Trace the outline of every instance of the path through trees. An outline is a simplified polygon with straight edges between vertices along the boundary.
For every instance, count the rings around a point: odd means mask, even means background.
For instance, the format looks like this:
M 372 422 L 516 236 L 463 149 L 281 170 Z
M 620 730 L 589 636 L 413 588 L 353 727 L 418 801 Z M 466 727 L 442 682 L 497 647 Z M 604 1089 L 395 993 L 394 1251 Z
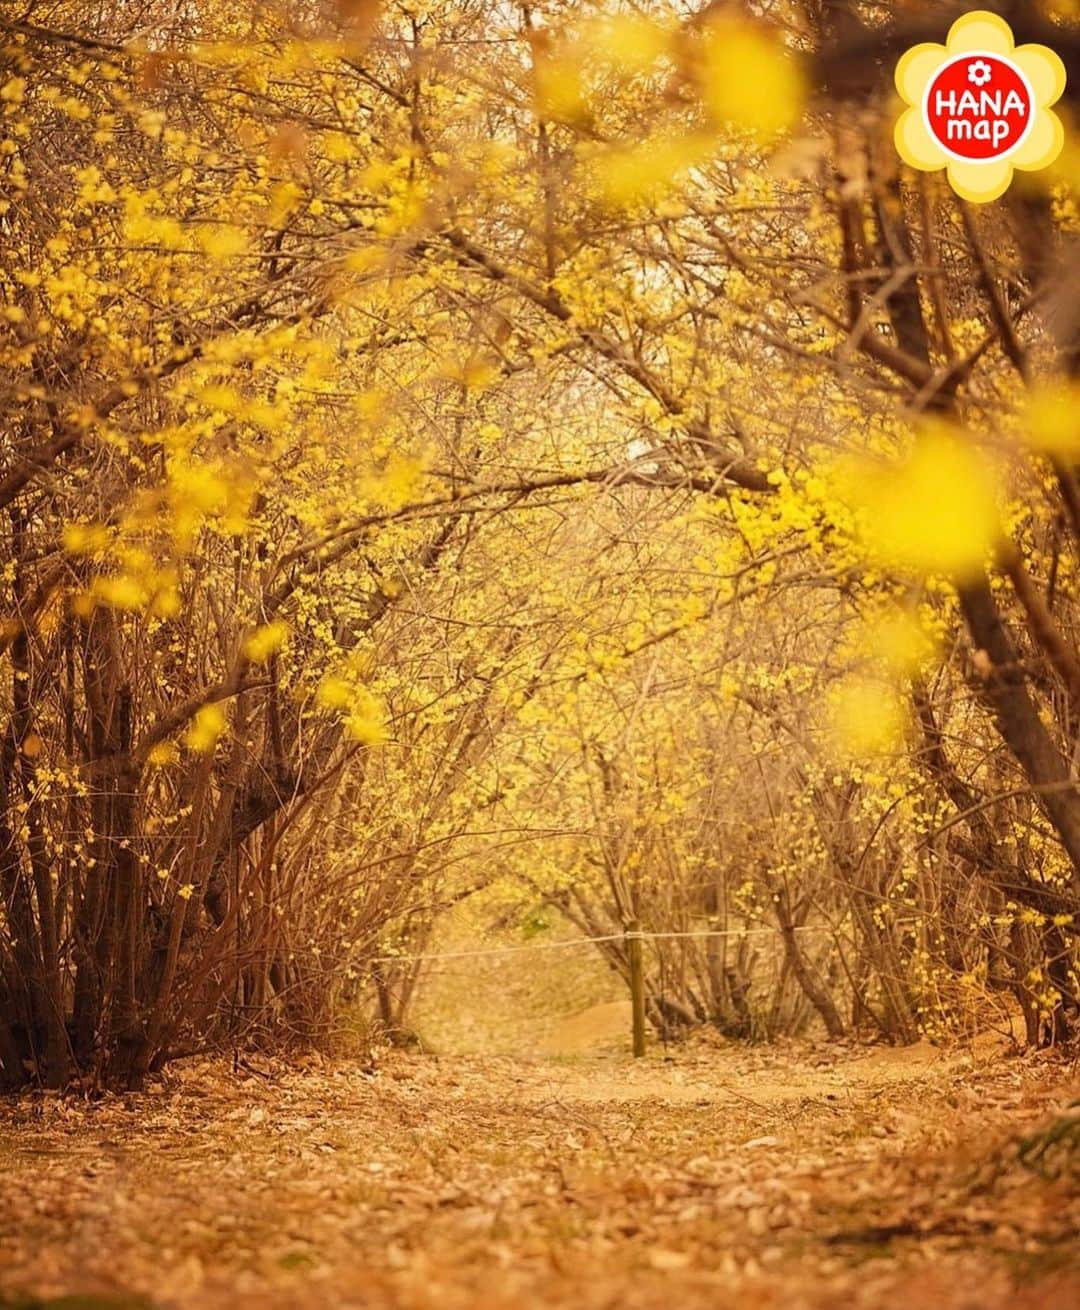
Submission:
M 99 1303 L 179 1310 L 319 1310 L 327 1305 L 382 1310 L 545 1310 L 549 1307 L 732 1310 L 737 1306 L 876 1307 L 895 1301 L 958 1310 L 1072 1305 L 1080 1292 L 1075 1236 L 1080 1218 L 1067 1155 L 1042 1162 L 1066 1176 L 1051 1182 L 1018 1163 L 1016 1143 L 1063 1110 L 1070 1096 L 1059 1062 L 999 1060 L 997 1040 L 948 1055 L 927 1046 L 868 1054 L 799 1044 L 758 1051 L 711 1045 L 670 1060 L 531 1061 L 394 1057 L 378 1065 L 311 1063 L 304 1069 L 253 1060 L 235 1076 L 226 1066 L 181 1064 L 154 1093 L 91 1104 L 38 1098 L 0 1109 L 2 1305 L 21 1305 L 17 1292 L 146 1295 L 145 1301 Z

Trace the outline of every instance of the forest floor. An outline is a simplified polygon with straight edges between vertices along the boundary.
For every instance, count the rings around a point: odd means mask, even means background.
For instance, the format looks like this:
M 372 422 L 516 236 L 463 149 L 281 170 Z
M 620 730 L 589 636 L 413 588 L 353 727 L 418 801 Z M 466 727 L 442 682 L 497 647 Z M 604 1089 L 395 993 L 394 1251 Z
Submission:
M 913 1306 L 1023 1310 L 1080 1305 L 1080 1149 L 1049 1180 L 1023 1165 L 1016 1144 L 1080 1096 L 1076 1065 L 1056 1056 L 1005 1057 L 985 1043 L 972 1050 L 853 1050 L 794 1044 L 766 1050 L 710 1045 L 642 1061 L 597 1057 L 573 1062 L 393 1055 L 373 1066 L 309 1059 L 300 1066 L 251 1059 L 245 1071 L 202 1061 L 175 1068 L 149 1093 L 89 1102 L 35 1095 L 0 1108 L 0 1307 L 265 1310 L 366 1307 L 376 1310 L 500 1310 L 559 1307 L 614 1310 Z

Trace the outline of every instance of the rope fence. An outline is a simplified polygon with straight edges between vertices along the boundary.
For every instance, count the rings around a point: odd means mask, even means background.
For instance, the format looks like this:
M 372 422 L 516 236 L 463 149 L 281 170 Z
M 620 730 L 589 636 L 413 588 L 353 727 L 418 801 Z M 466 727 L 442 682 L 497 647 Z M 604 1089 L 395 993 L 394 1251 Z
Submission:
M 371 964 L 427 962 L 455 959 L 477 958 L 529 951 L 565 949 L 617 941 L 710 938 L 741 939 L 754 936 L 781 936 L 779 928 L 769 927 L 724 930 L 703 930 L 652 932 L 633 930 L 597 936 L 586 936 L 554 942 L 534 943 L 468 950 L 412 954 L 404 953 L 371 957 Z M 828 931 L 824 925 L 798 925 L 791 930 L 797 933 Z
M 651 931 L 631 923 L 622 931 L 536 942 L 380 954 L 367 960 L 371 966 L 391 971 L 382 981 L 408 988 L 412 995 L 410 1029 L 434 1050 L 451 1051 L 517 1052 L 525 1048 L 545 1054 L 583 1054 L 589 1049 L 590 1023 L 597 1028 L 597 1046 L 630 1048 L 637 1057 L 645 1054 L 649 1026 L 665 1042 L 680 1006 L 685 1014 L 691 996 L 707 1007 L 716 1006 L 715 988 L 734 994 L 734 1008 L 754 1006 L 762 1013 L 774 1013 L 779 998 L 790 1007 L 804 1000 L 790 969 L 780 927 L 750 924 L 734 927 Z M 835 931 L 831 924 L 792 925 L 801 940 L 817 937 L 804 951 L 820 960 Z M 556 962 L 572 952 L 589 952 L 589 957 L 566 965 Z M 774 950 L 756 948 L 764 938 L 776 943 Z M 596 948 L 616 946 L 625 949 L 605 952 Z

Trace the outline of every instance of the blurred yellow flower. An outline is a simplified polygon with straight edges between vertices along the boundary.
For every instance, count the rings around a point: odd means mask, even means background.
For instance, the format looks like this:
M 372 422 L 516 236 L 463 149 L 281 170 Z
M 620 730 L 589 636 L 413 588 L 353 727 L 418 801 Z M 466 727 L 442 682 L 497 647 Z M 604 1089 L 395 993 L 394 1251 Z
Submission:
M 857 513 L 862 537 L 868 549 L 886 566 L 945 576 L 961 581 L 980 574 L 1001 533 L 994 478 L 987 458 L 959 435 L 942 425 L 927 428 L 915 443 L 906 459 L 896 465 L 870 464 L 867 460 L 848 468 L 847 497 Z
M 858 677 L 847 680 L 835 689 L 830 699 L 830 726 L 834 749 L 841 757 L 858 759 L 894 752 L 902 748 L 908 723 L 907 713 L 896 688 L 888 682 L 878 679 Z
M 728 124 L 767 143 L 797 123 L 806 99 L 806 86 L 803 72 L 794 55 L 785 48 L 778 38 L 757 25 L 738 18 L 720 16 L 713 19 L 706 25 L 698 74 L 702 101 L 713 119 L 719 124 Z
M 248 660 L 254 663 L 262 663 L 283 646 L 289 635 L 288 625 L 284 621 L 276 620 L 257 628 L 248 636 L 243 646 L 243 653 Z
M 188 748 L 196 752 L 206 754 L 213 750 L 226 727 L 227 721 L 225 712 L 218 703 L 203 705 L 196 713 L 192 722 L 185 735 L 184 740 Z

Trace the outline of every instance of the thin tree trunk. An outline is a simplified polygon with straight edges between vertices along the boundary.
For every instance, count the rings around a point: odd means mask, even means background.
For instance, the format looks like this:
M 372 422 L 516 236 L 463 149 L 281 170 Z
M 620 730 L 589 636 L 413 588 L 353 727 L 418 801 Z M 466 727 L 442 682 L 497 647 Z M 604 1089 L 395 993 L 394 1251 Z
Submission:
M 830 1038 L 839 1039 L 845 1036 L 846 1029 L 835 1002 L 805 957 L 798 942 L 796 928 L 787 891 L 776 892 L 774 903 L 784 948 L 786 960 L 805 995 L 821 1017 Z

